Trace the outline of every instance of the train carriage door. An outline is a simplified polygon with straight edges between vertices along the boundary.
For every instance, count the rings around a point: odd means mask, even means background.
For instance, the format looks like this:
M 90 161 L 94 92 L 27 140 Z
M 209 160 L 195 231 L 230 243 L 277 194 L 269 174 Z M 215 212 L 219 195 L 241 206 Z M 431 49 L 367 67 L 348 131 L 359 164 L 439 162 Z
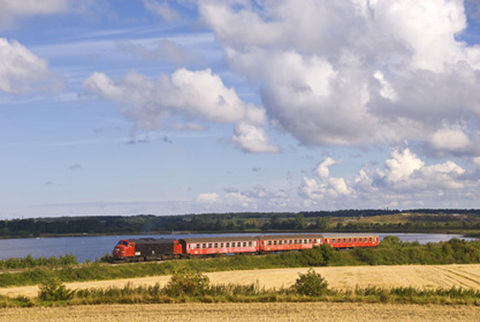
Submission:
M 188 254 L 189 252 L 187 248 L 187 244 L 185 240 L 181 239 L 182 240 L 175 240 L 173 243 L 173 253 L 176 254 Z

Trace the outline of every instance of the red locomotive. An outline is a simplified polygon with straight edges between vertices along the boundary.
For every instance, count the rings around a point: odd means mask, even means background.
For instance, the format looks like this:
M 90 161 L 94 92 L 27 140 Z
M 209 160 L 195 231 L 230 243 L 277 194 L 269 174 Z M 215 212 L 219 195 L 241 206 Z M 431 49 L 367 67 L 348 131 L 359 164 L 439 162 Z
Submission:
M 158 239 L 148 238 L 144 238 L 132 240 L 121 239 L 114 248 L 113 253 L 114 260 L 132 260 L 136 261 L 151 260 L 159 260 L 186 257 L 197 257 L 209 255 L 231 254 L 242 253 L 262 253 L 309 249 L 319 246 L 323 244 L 327 244 L 337 249 L 360 247 L 376 247 L 379 243 L 379 236 L 371 234 L 285 234 L 281 235 L 241 236 L 206 237 L 201 237 L 177 239 L 170 239 L 162 238 Z

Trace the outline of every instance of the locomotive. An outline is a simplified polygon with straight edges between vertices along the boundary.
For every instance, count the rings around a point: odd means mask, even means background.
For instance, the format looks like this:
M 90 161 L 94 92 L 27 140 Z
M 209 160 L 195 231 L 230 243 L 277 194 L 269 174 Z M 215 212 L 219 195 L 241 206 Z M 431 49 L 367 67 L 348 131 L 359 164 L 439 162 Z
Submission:
M 335 249 L 345 249 L 359 247 L 376 247 L 379 243 L 379 236 L 371 234 L 280 234 L 276 235 L 238 236 L 197 237 L 176 239 L 170 238 L 144 238 L 128 240 L 123 238 L 115 245 L 112 254 L 115 261 L 139 261 L 160 260 L 232 254 L 259 254 L 272 252 L 295 251 L 317 247 L 323 244 L 329 245 Z

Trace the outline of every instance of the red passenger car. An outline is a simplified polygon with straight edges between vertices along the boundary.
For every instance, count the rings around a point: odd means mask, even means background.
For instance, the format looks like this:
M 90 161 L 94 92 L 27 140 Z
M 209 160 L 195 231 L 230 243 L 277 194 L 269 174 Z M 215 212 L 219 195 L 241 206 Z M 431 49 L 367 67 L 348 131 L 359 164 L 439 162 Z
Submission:
M 241 236 L 235 237 L 226 236 L 224 237 L 214 237 L 184 238 L 179 241 L 182 246 L 184 254 L 197 256 L 202 255 L 229 254 L 240 253 L 256 253 L 258 250 L 258 237 Z
M 295 250 L 310 249 L 317 246 L 320 246 L 322 239 L 322 235 L 318 234 L 286 234 L 282 235 L 268 235 L 258 236 L 260 245 L 259 252 L 265 252 L 284 251 Z
M 344 248 L 367 247 L 374 247 L 378 246 L 379 242 L 379 236 L 372 234 L 323 234 L 323 244 L 327 244 L 335 248 Z

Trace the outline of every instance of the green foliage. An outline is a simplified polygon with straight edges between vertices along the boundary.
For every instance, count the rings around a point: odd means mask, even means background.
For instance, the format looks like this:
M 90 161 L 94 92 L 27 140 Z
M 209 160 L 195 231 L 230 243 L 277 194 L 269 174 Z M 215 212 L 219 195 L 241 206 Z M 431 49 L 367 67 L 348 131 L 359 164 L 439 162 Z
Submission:
M 380 243 L 378 247 L 381 248 L 389 248 L 400 247 L 402 246 L 402 242 L 399 237 L 395 236 L 386 236 Z
M 165 289 L 166 294 L 170 296 L 188 295 L 189 296 L 204 295 L 209 288 L 209 278 L 199 272 L 195 272 L 187 268 L 181 268 L 174 272 L 170 280 L 166 286 Z
M 75 292 L 68 289 L 63 285 L 59 279 L 55 278 L 48 278 L 43 284 L 39 285 L 39 289 L 38 298 L 43 301 L 64 301 L 69 299 L 73 297 L 74 293 Z
M 4 260 L 0 260 L 0 270 L 13 269 L 20 269 L 47 266 L 51 267 L 62 266 L 74 265 L 78 264 L 77 258 L 73 255 L 69 254 L 65 254 L 67 255 L 56 257 L 44 257 L 34 258 L 30 255 L 28 255 L 24 258 L 9 258 Z
M 415 209 L 404 212 L 414 216 L 402 217 L 399 210 L 358 209 L 345 209 L 347 210 L 288 213 L 263 213 L 257 212 L 245 213 L 203 214 L 199 215 L 169 216 L 142 215 L 132 216 L 106 216 L 72 217 L 25 219 L 0 220 L 0 237 L 24 237 L 95 234 L 123 234 L 157 232 L 186 231 L 208 232 L 229 231 L 301 231 L 312 230 L 316 231 L 373 232 L 468 232 L 474 234 L 480 232 L 480 210 L 472 209 Z M 402 220 L 390 222 L 381 218 L 388 215 Z M 377 221 L 363 220 L 375 216 Z
M 113 261 L 113 256 L 109 253 L 104 254 L 99 260 L 96 260 L 101 263 L 112 263 Z
M 299 273 L 299 277 L 291 288 L 298 294 L 309 296 L 318 296 L 325 295 L 328 291 L 328 284 L 326 280 L 319 274 L 315 272 L 311 267 L 306 274 Z

